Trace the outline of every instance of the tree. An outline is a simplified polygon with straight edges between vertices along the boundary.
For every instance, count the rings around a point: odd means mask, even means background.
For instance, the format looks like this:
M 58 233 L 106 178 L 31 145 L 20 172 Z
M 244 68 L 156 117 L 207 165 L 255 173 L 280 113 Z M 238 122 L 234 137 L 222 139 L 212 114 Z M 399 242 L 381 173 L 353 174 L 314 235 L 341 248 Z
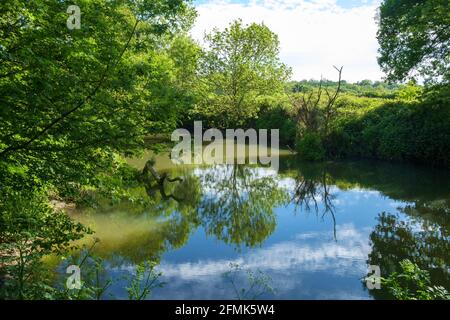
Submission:
M 448 82 L 450 78 L 449 68 L 450 64 L 450 17 L 448 13 L 450 9 L 449 2 L 445 0 L 384 0 L 380 6 L 378 39 L 380 46 L 380 56 L 378 60 L 382 69 L 387 75 L 389 80 L 400 81 L 419 75 L 430 81 L 439 82 Z
M 205 37 L 207 48 L 204 53 L 200 67 L 200 77 L 202 84 L 200 90 L 203 100 L 199 114 L 205 114 L 216 119 L 218 126 L 225 127 L 242 125 L 246 119 L 254 117 L 258 110 L 258 99 L 265 95 L 271 95 L 282 90 L 284 82 L 290 77 L 290 70 L 279 60 L 279 44 L 278 37 L 265 24 L 257 24 L 243 25 L 241 20 L 232 22 L 223 32 L 216 29 Z
M 3 178 L 20 171 L 34 183 L 45 181 L 61 188 L 65 185 L 91 183 L 97 172 L 111 167 L 114 154 L 133 154 L 142 149 L 144 138 L 149 132 L 174 127 L 176 120 L 174 116 L 158 118 L 154 116 L 160 108 L 169 106 L 173 107 L 168 113 L 180 107 L 176 102 L 182 93 L 176 86 L 174 64 L 169 54 L 165 53 L 173 35 L 185 31 L 193 22 L 193 11 L 184 0 L 159 0 L 129 1 L 83 0 L 76 2 L 81 11 L 81 29 L 70 30 L 66 27 L 67 9 L 71 2 L 47 0 L 41 1 L 6 0 L 1 3 L 0 14 L 0 174 Z M 162 90 L 160 84 L 164 84 L 166 90 Z
M 105 188 L 103 176 L 118 173 L 120 156 L 141 152 L 144 144 L 144 137 L 150 133 L 168 131 L 176 125 L 178 111 L 184 104 L 179 102 L 187 90 L 181 83 L 181 76 L 176 65 L 176 55 L 171 51 L 175 45 L 174 35 L 185 36 L 196 14 L 186 0 L 78 0 L 77 4 L 81 12 L 80 29 L 69 29 L 66 23 L 69 16 L 67 10 L 72 1 L 37 0 L 3 0 L 0 8 L 0 236 L 0 255 L 6 254 L 12 264 L 5 264 L 2 255 L 0 269 L 17 271 L 17 280 L 11 283 L 20 298 L 27 298 L 26 277 L 35 275 L 34 266 L 41 265 L 41 257 L 53 253 L 59 253 L 69 246 L 69 242 L 83 236 L 87 230 L 72 221 L 65 213 L 55 212 L 48 204 L 49 193 L 64 196 L 84 188 Z M 43 289 L 30 296 L 44 297 Z M 166 112 L 165 116 L 156 117 L 162 109 Z M 177 51 L 181 54 L 185 47 L 181 46 Z
M 338 73 L 338 80 L 336 88 L 333 88 L 333 93 L 328 88 L 323 86 L 323 80 L 320 81 L 317 90 L 311 90 L 307 93 L 296 93 L 292 98 L 293 111 L 295 121 L 305 132 L 322 133 L 323 137 L 328 134 L 331 121 L 337 116 L 337 106 L 336 102 L 342 89 L 342 75 L 343 67 L 339 68 L 334 66 Z M 326 95 L 325 99 L 322 98 Z

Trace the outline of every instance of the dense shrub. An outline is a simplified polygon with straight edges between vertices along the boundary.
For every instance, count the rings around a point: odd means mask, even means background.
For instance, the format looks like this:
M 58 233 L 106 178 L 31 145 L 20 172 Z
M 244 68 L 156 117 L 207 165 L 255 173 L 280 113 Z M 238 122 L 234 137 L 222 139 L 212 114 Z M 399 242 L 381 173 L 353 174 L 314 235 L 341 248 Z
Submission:
M 335 158 L 352 157 L 375 158 L 380 159 L 419 162 L 446 166 L 450 166 L 450 107 L 448 103 L 449 99 L 446 95 L 440 94 L 438 95 L 431 95 L 421 102 L 409 102 L 402 100 L 386 100 L 382 105 L 352 106 L 351 102 L 342 109 L 332 128 L 331 132 L 324 139 L 327 156 Z
M 305 160 L 315 161 L 319 161 L 324 159 L 325 155 L 325 150 L 322 143 L 322 140 L 319 134 L 309 132 L 304 134 L 298 142 L 296 148 L 300 157 Z
M 268 107 L 270 106 L 263 106 L 260 111 L 260 113 L 254 124 L 254 129 L 279 129 L 280 136 L 280 140 L 281 144 L 291 146 L 295 145 L 296 129 L 295 123 L 292 118 L 289 114 L 287 110 L 282 106 Z

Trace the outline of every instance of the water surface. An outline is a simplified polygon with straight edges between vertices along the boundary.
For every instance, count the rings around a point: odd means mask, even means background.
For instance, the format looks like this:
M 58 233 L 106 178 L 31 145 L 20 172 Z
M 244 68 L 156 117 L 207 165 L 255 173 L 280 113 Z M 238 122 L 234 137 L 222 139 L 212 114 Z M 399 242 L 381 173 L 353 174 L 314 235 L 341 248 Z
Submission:
M 401 260 L 408 258 L 431 273 L 433 283 L 450 288 L 449 266 L 450 260 L 450 175 L 447 170 L 426 168 L 419 166 L 368 161 L 309 163 L 300 162 L 293 155 L 283 155 L 278 172 L 263 166 L 228 165 L 177 167 L 171 166 L 167 157 L 157 157 L 157 168 L 173 177 L 183 177 L 183 182 L 166 183 L 163 196 L 158 188 L 136 190 L 149 197 L 152 205 L 145 207 L 132 203 L 78 213 L 75 217 L 93 228 L 101 241 L 93 250 L 104 259 L 108 276 L 115 280 L 108 293 L 119 299 L 127 297 L 124 276 L 133 272 L 137 263 L 148 260 L 155 261 L 165 284 L 152 292 L 150 299 L 236 299 L 236 290 L 251 288 L 251 275 L 264 280 L 265 285 L 252 289 L 259 298 L 282 299 L 371 299 L 384 297 L 384 290 L 367 290 L 365 283 L 368 265 L 379 265 L 383 276 L 396 271 Z M 143 167 L 144 160 L 131 161 L 137 167 Z M 228 274 L 238 265 L 240 270 Z M 267 290 L 269 284 L 274 290 Z

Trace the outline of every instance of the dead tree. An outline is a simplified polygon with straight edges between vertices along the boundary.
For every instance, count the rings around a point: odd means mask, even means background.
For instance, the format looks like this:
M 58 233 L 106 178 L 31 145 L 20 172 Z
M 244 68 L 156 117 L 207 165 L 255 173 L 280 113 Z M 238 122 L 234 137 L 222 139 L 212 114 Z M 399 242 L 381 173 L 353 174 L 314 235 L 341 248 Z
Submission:
M 336 115 L 337 111 L 335 107 L 336 101 L 339 95 L 341 90 L 342 79 L 342 75 L 343 65 L 340 69 L 335 66 L 334 67 L 338 72 L 338 85 L 334 93 L 333 94 L 329 92 L 328 88 L 325 88 L 325 92 L 327 96 L 327 103 L 324 110 L 324 134 L 327 135 L 329 129 L 329 125 L 331 121 L 334 117 Z
M 316 132 L 323 130 L 324 135 L 328 134 L 329 126 L 330 122 L 336 114 L 336 109 L 335 107 L 337 99 L 341 91 L 342 77 L 342 73 L 343 67 L 339 68 L 333 67 L 338 71 L 339 75 L 338 85 L 335 91 L 331 93 L 328 88 L 324 88 L 323 83 L 323 79 L 321 78 L 317 91 L 313 90 L 308 93 L 304 93 L 291 99 L 292 101 L 295 123 L 296 123 L 304 127 L 307 131 Z M 323 109 L 319 108 L 322 101 L 322 97 L 325 93 L 327 100 Z M 323 122 L 323 126 L 321 126 L 321 122 Z

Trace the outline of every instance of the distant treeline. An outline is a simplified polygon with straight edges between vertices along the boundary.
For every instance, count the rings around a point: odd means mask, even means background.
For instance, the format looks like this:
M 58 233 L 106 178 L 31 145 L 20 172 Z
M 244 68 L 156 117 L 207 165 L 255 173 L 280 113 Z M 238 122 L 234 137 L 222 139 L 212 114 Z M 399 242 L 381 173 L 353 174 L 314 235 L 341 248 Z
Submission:
M 343 93 L 348 93 L 359 96 L 372 97 L 394 98 L 396 90 L 398 90 L 401 86 L 399 83 L 391 83 L 383 81 L 362 80 L 355 83 L 350 83 L 342 79 L 341 88 Z M 288 83 L 288 88 L 293 92 L 306 92 L 318 88 L 321 82 L 320 80 L 310 79 L 312 80 L 292 81 Z M 337 87 L 338 82 L 325 79 L 322 81 L 322 85 L 328 87 Z

